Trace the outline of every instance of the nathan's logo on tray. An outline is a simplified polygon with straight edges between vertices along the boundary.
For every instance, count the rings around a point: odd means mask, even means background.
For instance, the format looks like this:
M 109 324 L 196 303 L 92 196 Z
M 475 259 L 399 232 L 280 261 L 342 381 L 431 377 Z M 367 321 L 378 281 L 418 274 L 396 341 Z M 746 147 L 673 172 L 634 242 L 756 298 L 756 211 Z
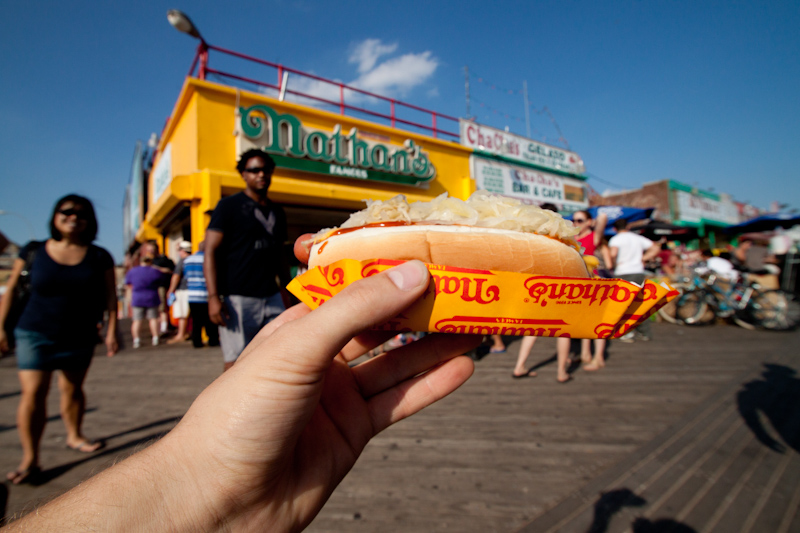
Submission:
M 628 286 L 614 283 L 604 283 L 599 280 L 593 280 L 589 282 L 545 282 L 539 281 L 537 276 L 526 279 L 524 285 L 528 292 L 531 302 L 546 306 L 551 300 L 558 304 L 574 304 L 587 303 L 591 305 L 596 303 L 601 305 L 608 299 L 620 303 L 628 302 L 638 295 L 640 289 L 633 285 Z
M 542 336 L 557 337 L 562 336 L 569 337 L 570 335 L 563 332 L 564 328 L 569 323 L 558 319 L 528 319 L 470 316 L 455 316 L 435 322 L 436 331 L 448 333 L 521 336 Z
M 431 274 L 433 290 L 436 295 L 442 294 L 457 295 L 463 302 L 474 302 L 480 304 L 487 304 L 500 300 L 500 288 L 496 285 L 489 282 L 489 276 L 495 276 L 491 271 L 461 268 L 443 265 L 427 265 Z M 361 271 L 362 278 L 371 276 L 404 262 L 399 260 L 393 260 L 379 259 L 365 262 Z M 430 289 L 422 296 L 427 297 L 430 293 Z M 487 277 L 477 277 L 481 275 Z
M 332 132 L 306 128 L 298 117 L 288 113 L 282 114 L 262 103 L 246 108 L 239 108 L 241 115 L 241 129 L 245 137 L 237 136 L 237 149 L 241 152 L 251 147 L 259 146 L 272 155 L 278 166 L 308 172 L 358 179 L 384 181 L 409 185 L 424 185 L 435 177 L 435 169 L 428 157 L 413 140 L 407 139 L 402 146 L 398 146 L 365 141 L 354 126 L 346 135 L 341 130 L 341 125 L 335 125 Z
M 473 302 L 485 305 L 500 299 L 500 291 L 499 287 L 488 283 L 488 278 L 484 278 L 461 276 L 440 275 L 432 272 L 431 277 L 434 283 L 436 294 L 457 294 L 464 302 Z
M 617 338 L 646 319 L 661 305 L 677 296 L 678 292 L 667 284 L 656 284 L 648 280 L 641 286 L 622 280 L 586 279 L 546 277 L 520 273 L 476 270 L 427 263 L 431 278 L 425 294 L 401 314 L 374 328 L 390 331 L 421 331 L 489 335 L 536 336 L 583 338 Z M 382 272 L 404 261 L 379 259 L 361 261 L 343 259 L 325 267 L 316 267 L 293 279 L 287 288 L 313 310 L 337 294 L 350 284 Z

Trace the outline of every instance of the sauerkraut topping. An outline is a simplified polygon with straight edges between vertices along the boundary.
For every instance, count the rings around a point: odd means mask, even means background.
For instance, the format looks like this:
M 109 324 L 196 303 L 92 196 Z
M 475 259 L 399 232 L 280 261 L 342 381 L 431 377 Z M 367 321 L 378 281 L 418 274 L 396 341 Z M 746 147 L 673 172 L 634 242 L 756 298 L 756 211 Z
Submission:
M 385 201 L 367 200 L 367 208 L 352 214 L 346 222 L 342 224 L 341 229 L 360 227 L 377 223 L 396 222 L 412 224 L 432 224 L 476 226 L 533 233 L 557 239 L 580 250 L 574 238 L 580 231 L 558 213 L 523 203 L 516 199 L 489 193 L 481 190 L 472 194 L 466 201 L 443 194 L 428 202 L 419 201 L 409 204 L 402 194 Z M 328 236 L 337 228 L 320 230 L 314 241 L 318 242 Z

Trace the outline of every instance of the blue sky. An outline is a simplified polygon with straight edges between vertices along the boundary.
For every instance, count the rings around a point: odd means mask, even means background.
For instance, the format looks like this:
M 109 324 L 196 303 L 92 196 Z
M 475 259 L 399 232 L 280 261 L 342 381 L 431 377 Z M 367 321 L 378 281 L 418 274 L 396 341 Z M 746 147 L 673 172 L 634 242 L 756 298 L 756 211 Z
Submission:
M 800 119 L 800 2 L 677 1 L 391 2 L 240 1 L 236 2 L 0 2 L 0 73 L 0 211 L 0 230 L 17 242 L 47 237 L 47 219 L 57 197 L 74 191 L 93 199 L 100 218 L 99 242 L 120 261 L 123 253 L 121 208 L 135 141 L 160 131 L 173 106 L 197 44 L 168 25 L 165 12 L 172 7 L 187 12 L 210 43 L 374 90 L 454 116 L 465 116 L 464 65 L 470 68 L 471 110 L 479 122 L 525 135 L 522 83 L 526 80 L 532 108 L 548 107 L 572 149 L 582 155 L 595 190 L 634 188 L 645 182 L 668 178 L 721 192 L 765 208 L 774 200 L 800 209 L 798 154 Z M 532 114 L 532 137 L 542 140 L 558 139 L 557 129 L 545 115 Z

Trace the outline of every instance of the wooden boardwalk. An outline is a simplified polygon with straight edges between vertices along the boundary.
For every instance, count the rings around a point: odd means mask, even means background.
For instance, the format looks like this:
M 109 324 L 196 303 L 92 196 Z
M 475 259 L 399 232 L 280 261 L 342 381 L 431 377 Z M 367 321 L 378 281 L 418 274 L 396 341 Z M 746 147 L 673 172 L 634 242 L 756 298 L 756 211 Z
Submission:
M 607 368 L 594 374 L 576 369 L 572 383 L 555 382 L 554 340 L 539 339 L 529 363 L 542 363 L 538 378 L 511 379 L 518 342 L 512 342 L 506 354 L 488 355 L 477 362 L 475 375 L 458 392 L 422 413 L 387 430 L 373 441 L 309 529 L 315 532 L 523 531 L 528 532 L 619 532 L 678 531 L 800 531 L 800 455 L 800 378 L 800 334 L 747 331 L 731 325 L 694 329 L 656 323 L 653 342 L 632 344 L 612 343 Z M 63 429 L 57 416 L 57 394 L 50 395 L 54 421 L 48 425 L 43 445 L 43 460 L 49 480 L 40 486 L 8 487 L 6 513 L 9 517 L 61 492 L 167 431 L 222 367 L 219 351 L 174 345 L 125 351 L 113 359 L 97 357 L 88 379 L 89 410 L 85 423 L 87 435 L 108 438 L 108 449 L 88 458 L 63 450 Z M 18 452 L 13 420 L 18 388 L 12 359 L 0 359 L 0 468 L 14 468 Z

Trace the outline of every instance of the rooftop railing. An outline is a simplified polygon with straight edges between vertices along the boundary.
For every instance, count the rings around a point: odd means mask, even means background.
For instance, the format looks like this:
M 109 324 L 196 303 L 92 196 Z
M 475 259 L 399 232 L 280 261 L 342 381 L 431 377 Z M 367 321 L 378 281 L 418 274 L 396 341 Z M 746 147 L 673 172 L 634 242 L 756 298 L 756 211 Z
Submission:
M 304 100 L 311 105 L 320 104 L 332 107 L 341 115 L 360 114 L 374 121 L 382 121 L 393 128 L 401 126 L 414 128 L 435 138 L 458 141 L 460 137 L 458 130 L 458 118 L 377 94 L 349 85 L 251 56 L 205 43 L 200 43 L 188 74 L 204 80 L 210 75 L 218 77 L 221 81 L 233 85 L 238 82 L 256 86 L 262 91 L 266 89 L 277 92 L 282 100 L 287 95 L 293 96 L 300 101 Z M 276 73 L 276 84 L 214 68 L 209 65 L 209 55 L 210 51 L 247 61 L 251 63 L 274 69 Z M 289 75 L 296 79 L 305 79 L 320 83 L 319 88 L 329 86 L 338 90 L 338 99 L 334 100 L 326 96 L 289 88 Z M 352 100 L 362 100 L 367 103 L 380 104 L 388 104 L 388 113 L 347 102 L 346 95 Z M 414 114 L 417 118 L 410 117 L 404 113 Z

